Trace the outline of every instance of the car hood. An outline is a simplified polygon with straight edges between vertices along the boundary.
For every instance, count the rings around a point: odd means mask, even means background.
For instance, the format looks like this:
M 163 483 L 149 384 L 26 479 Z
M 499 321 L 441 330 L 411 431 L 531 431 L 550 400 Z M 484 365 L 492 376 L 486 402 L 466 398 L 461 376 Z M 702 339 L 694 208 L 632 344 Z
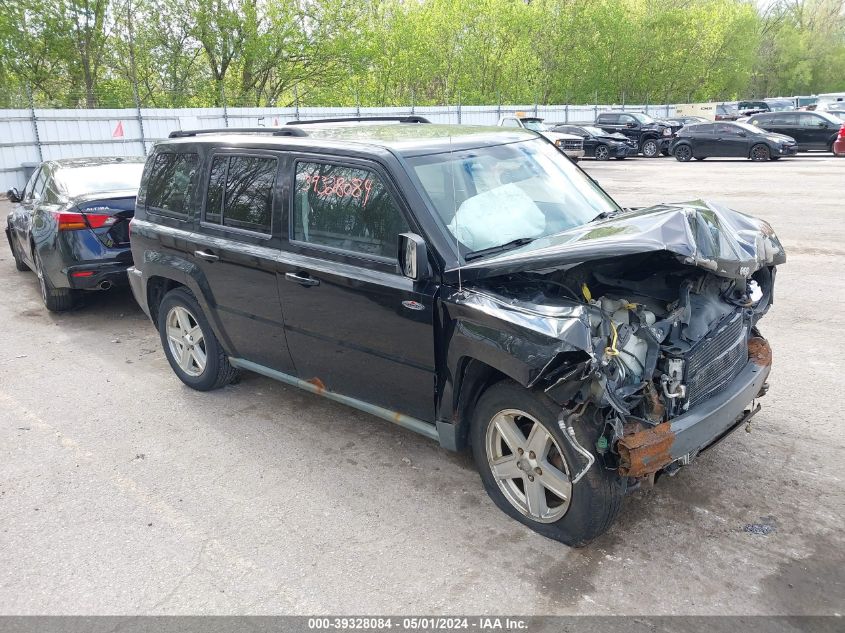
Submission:
M 549 140 L 554 141 L 559 139 L 576 140 L 584 140 L 579 136 L 575 135 L 566 133 L 555 132 L 551 131 L 538 132 Z
M 625 143 L 628 139 L 626 136 L 620 133 L 608 133 L 600 135 L 595 135 L 594 138 L 604 140 L 611 140 Z
M 527 271 L 542 271 L 571 267 L 586 261 L 650 252 L 665 251 L 673 254 L 684 264 L 695 266 L 724 277 L 745 279 L 761 267 L 781 264 L 786 261 L 785 250 L 768 222 L 732 210 L 716 203 L 698 200 L 629 210 L 611 218 L 538 239 L 522 247 L 471 262 L 460 267 L 462 279 L 469 280 Z

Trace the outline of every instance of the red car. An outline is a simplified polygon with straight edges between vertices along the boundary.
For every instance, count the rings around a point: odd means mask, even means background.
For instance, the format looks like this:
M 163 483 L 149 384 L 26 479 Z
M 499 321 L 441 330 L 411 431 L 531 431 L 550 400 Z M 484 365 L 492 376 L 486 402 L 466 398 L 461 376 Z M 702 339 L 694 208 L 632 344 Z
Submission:
M 838 135 L 836 139 L 833 144 L 832 148 L 834 156 L 845 156 L 845 124 L 843 124 L 842 128 L 840 128 Z

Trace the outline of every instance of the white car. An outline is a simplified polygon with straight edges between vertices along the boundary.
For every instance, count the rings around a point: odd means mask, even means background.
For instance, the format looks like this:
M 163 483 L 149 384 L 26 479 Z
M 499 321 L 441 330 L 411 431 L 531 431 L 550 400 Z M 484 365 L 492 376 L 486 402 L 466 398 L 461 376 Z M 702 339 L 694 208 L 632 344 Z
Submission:
M 551 127 L 544 123 L 542 118 L 525 116 L 522 112 L 514 115 L 509 115 L 501 117 L 497 126 L 506 127 L 517 127 L 527 129 L 539 133 L 551 141 L 568 156 L 574 160 L 578 160 L 584 156 L 583 139 L 578 136 L 564 133 L 554 132 Z

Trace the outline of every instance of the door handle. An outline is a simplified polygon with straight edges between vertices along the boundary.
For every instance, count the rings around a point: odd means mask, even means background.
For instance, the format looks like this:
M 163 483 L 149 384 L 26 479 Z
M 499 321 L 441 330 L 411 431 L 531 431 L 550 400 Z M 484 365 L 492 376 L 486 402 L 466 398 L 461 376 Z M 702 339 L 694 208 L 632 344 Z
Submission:
M 202 259 L 209 262 L 215 262 L 219 260 L 219 256 L 202 250 L 195 250 L 194 253 L 195 257 Z
M 306 275 L 301 275 L 294 273 L 285 273 L 285 279 L 292 282 L 297 283 L 301 285 L 306 287 L 317 286 L 320 284 L 320 280 L 312 278 Z

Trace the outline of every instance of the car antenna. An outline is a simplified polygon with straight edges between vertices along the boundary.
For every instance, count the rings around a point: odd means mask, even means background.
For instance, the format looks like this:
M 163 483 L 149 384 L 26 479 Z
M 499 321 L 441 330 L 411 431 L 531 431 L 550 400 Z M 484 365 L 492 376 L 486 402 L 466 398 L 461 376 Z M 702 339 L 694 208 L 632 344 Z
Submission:
M 449 165 L 453 196 L 452 199 L 454 211 L 454 216 L 456 251 L 458 262 L 457 275 L 458 273 L 458 292 L 462 295 L 462 284 L 460 244 L 459 233 L 458 210 L 455 177 L 455 166 L 453 162 L 453 153 L 452 136 L 450 131 L 448 139 L 449 145 Z

